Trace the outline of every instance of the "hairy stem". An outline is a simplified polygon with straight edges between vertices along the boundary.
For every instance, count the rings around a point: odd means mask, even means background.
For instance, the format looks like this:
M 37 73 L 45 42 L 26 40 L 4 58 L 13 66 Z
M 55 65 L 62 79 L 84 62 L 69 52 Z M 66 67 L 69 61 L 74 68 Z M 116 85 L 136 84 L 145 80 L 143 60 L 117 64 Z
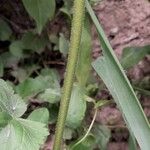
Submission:
M 68 110 L 69 104 L 70 99 L 73 85 L 73 82 L 75 71 L 78 56 L 78 52 L 80 44 L 82 29 L 82 25 L 84 16 L 85 4 L 84 0 L 74 0 L 74 5 L 73 12 L 74 10 L 73 16 L 71 33 L 70 44 L 69 52 L 65 78 L 64 83 L 63 91 L 61 100 L 60 105 L 59 113 L 56 128 L 55 138 L 53 150 L 61 150 L 61 145 L 63 133 L 64 128 L 67 114 Z

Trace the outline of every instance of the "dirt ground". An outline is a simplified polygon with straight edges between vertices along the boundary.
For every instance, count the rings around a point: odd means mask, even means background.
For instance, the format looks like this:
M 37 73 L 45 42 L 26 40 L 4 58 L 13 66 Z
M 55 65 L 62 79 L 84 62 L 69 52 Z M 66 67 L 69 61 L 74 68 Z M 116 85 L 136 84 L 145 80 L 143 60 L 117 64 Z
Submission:
M 150 2 L 147 0 L 104 0 L 100 2 L 100 4 L 95 7 L 95 11 L 107 35 L 114 50 L 118 57 L 120 57 L 122 53 L 123 48 L 127 47 L 128 46 L 141 46 L 145 45 L 150 44 Z M 121 126 L 119 127 L 124 126 L 123 120 L 121 114 L 117 108 L 113 106 L 112 107 L 108 106 L 99 111 L 96 122 L 97 121 L 106 125 L 111 124 L 113 126 L 117 125 Z M 111 141 L 108 146 L 108 150 L 128 150 L 127 140 L 128 138 L 128 134 L 125 130 L 121 135 L 117 135 L 120 133 L 113 133 L 114 137 L 115 138 L 112 137 Z M 133 78 L 138 79 L 142 78 L 145 74 L 144 73 L 150 74 L 150 61 L 146 60 L 139 63 L 139 64 L 129 71 L 129 75 Z M 100 55 L 100 47 L 99 42 L 97 39 L 96 31 L 93 36 L 94 36 L 93 47 L 93 57 L 96 58 Z M 149 109 L 144 107 L 144 110 L 149 117 Z M 150 99 L 146 98 L 147 103 Z M 111 123 L 110 122 L 110 120 L 114 120 Z

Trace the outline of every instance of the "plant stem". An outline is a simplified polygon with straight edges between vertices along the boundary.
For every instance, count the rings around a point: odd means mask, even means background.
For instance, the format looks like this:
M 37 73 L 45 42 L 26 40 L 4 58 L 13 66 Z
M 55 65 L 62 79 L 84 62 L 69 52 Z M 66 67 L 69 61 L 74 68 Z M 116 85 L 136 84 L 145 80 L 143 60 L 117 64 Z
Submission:
M 61 150 L 61 145 L 63 133 L 64 128 L 67 114 L 69 105 L 70 98 L 72 90 L 74 77 L 77 60 L 78 56 L 78 52 L 80 44 L 81 39 L 82 27 L 83 20 L 84 16 L 85 4 L 84 0 L 74 0 L 74 9 L 72 24 L 71 34 L 69 52 L 65 78 L 64 83 L 63 91 L 61 100 L 60 105 L 59 113 L 56 128 L 55 138 L 53 150 Z
M 92 121 L 86 133 L 81 140 L 76 143 L 72 148 L 73 149 L 79 144 L 84 141 L 89 134 L 94 124 L 97 114 L 98 109 L 96 107 L 95 111 Z

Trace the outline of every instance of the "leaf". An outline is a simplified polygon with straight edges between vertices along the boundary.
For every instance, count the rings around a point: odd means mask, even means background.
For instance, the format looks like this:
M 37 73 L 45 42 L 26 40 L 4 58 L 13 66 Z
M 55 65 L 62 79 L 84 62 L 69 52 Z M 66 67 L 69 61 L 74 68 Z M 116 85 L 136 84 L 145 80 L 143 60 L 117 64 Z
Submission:
M 60 99 L 61 93 L 60 92 L 60 88 L 58 87 L 59 88 L 55 87 L 57 88 L 52 89 L 54 88 L 49 88 L 44 91 L 44 92 L 45 93 L 39 94 L 38 98 L 40 101 L 44 101 L 54 104 L 52 103 L 57 103 Z
M 7 84 L 4 80 L 0 79 L 0 109 L 2 112 L 6 112 L 10 115 L 15 117 L 19 117 L 23 115 L 26 110 L 26 106 L 22 99 L 16 94 L 14 94 L 14 92 L 11 86 Z
M 50 115 L 49 119 L 49 123 L 52 124 L 54 124 L 56 122 L 58 114 L 59 107 L 58 106 L 53 104 L 54 105 L 51 105 L 49 109 L 50 109 L 50 114 L 48 115 Z
M 4 20 L 0 19 L 0 40 L 3 41 L 9 40 L 10 36 L 11 36 L 12 32 L 9 26 Z
M 55 71 L 57 70 L 51 69 L 45 68 L 47 69 L 43 69 L 41 72 L 41 75 L 46 76 L 43 78 L 47 79 L 45 78 L 48 77 L 47 80 L 49 83 L 48 87 L 47 88 L 44 92 L 39 94 L 37 98 L 40 101 L 45 101 L 51 103 L 56 103 L 60 100 L 61 92 L 60 86 L 59 82 L 60 78 L 58 74 L 59 73 Z
M 79 85 L 74 85 L 73 88 L 70 101 L 69 108 L 66 121 L 66 125 L 69 127 L 73 128 L 77 128 L 81 123 L 85 115 L 86 107 L 86 100 L 85 102 L 83 95 L 84 97 L 84 93 L 83 89 L 81 89 Z
M 20 81 L 18 82 L 20 82 L 24 81 L 27 77 L 27 71 L 25 69 L 21 68 L 16 68 L 15 70 L 11 71 L 11 75 L 17 79 Z
M 47 108 L 38 108 L 40 109 L 35 109 L 28 117 L 29 120 L 35 121 L 43 123 L 48 124 L 49 118 L 49 112 Z
M 59 50 L 66 58 L 67 52 L 68 54 L 69 45 L 69 41 L 65 38 L 63 34 L 60 34 L 59 41 Z
M 32 150 L 37 150 L 40 148 L 40 144 L 43 144 L 47 135 L 48 135 L 48 131 L 47 130 L 44 126 L 44 124 L 28 120 L 20 119 L 12 119 L 7 126 L 1 130 L 0 135 L 0 141 L 1 149 L 4 150 L 27 150 L 25 149 Z
M 100 107 L 108 105 L 112 103 L 112 101 L 108 100 L 110 101 L 106 100 L 99 100 L 99 101 L 95 103 L 95 108 L 100 108 Z
M 9 45 L 9 50 L 12 55 L 16 57 L 22 58 L 23 56 L 23 50 L 24 46 L 22 42 L 18 40 L 19 41 L 16 41 L 12 42 L 10 46 Z
M 0 112 L 0 132 L 2 128 L 5 127 L 12 118 L 10 115 L 5 112 Z
M 124 49 L 123 50 L 122 58 L 121 59 L 121 63 L 124 69 L 127 69 L 135 65 L 143 58 L 144 58 L 145 55 L 150 54 L 150 45 L 145 45 L 147 46 L 139 47 L 128 47 Z
M 63 135 L 63 139 L 67 140 L 71 140 L 71 139 L 73 135 L 73 131 L 75 131 L 69 128 L 67 126 L 64 130 Z
M 90 134 L 89 134 L 84 141 L 83 140 L 80 144 L 76 145 L 72 144 L 70 147 L 70 150 L 92 150 L 94 147 L 96 140 L 94 135 Z
M 91 40 L 92 42 L 91 37 L 91 33 L 90 26 L 91 28 L 88 16 L 86 16 L 84 23 L 83 29 L 82 30 L 82 34 L 80 48 L 80 53 L 78 59 L 77 67 L 76 72 L 76 76 L 78 80 L 79 83 L 83 86 L 85 86 L 86 83 L 89 76 L 88 76 L 91 69 L 91 51 L 92 47 L 91 47 L 92 45 Z
M 95 144 L 96 143 L 100 149 L 105 150 L 107 149 L 107 145 L 111 136 L 111 132 L 110 131 L 107 127 L 99 125 L 94 125 L 92 131 L 93 135 L 94 134 L 96 140 Z
M 142 150 L 149 150 L 150 144 L 149 140 L 150 138 L 150 127 L 146 117 L 138 100 L 133 90 L 131 85 L 124 72 L 111 47 L 108 40 L 107 39 L 104 32 L 97 19 L 92 9 L 87 0 L 86 1 L 86 7 L 97 29 L 103 50 L 103 53 L 104 57 L 100 58 L 97 59 L 93 64 L 94 69 L 95 69 L 98 74 L 102 79 L 106 85 L 112 95 L 114 99 L 121 111 L 128 126 L 132 131 L 138 142 Z
M 13 67 L 17 65 L 19 61 L 19 58 L 14 56 L 9 52 L 5 52 L 1 54 L 0 57 L 1 60 L 4 66 L 4 67 L 8 67 L 9 68 Z
M 26 98 L 37 95 L 38 93 L 43 91 L 47 88 L 49 83 L 47 81 L 49 80 L 47 80 L 43 77 L 41 76 L 39 76 L 35 78 L 29 78 L 27 79 L 23 82 L 19 84 L 16 88 L 16 92 L 24 98 Z
M 130 132 L 129 141 L 129 148 L 128 146 L 129 150 L 137 150 L 138 148 L 136 140 L 133 134 Z
M 25 7 L 27 11 L 30 15 L 32 17 L 33 17 L 36 22 L 37 26 L 37 29 L 38 33 L 41 33 L 42 29 L 48 20 L 51 20 L 53 18 L 55 11 L 56 3 L 55 5 L 55 0 L 22 0 Z
M 44 76 L 49 76 L 52 81 L 53 82 L 60 81 L 60 77 L 56 69 L 53 69 L 45 68 L 41 70 L 41 75 Z
M 48 38 L 45 36 L 39 36 L 32 32 L 26 32 L 28 33 L 24 34 L 21 40 L 21 41 L 23 44 L 23 49 L 28 50 L 32 50 L 34 52 L 41 53 L 45 47 L 48 41 Z

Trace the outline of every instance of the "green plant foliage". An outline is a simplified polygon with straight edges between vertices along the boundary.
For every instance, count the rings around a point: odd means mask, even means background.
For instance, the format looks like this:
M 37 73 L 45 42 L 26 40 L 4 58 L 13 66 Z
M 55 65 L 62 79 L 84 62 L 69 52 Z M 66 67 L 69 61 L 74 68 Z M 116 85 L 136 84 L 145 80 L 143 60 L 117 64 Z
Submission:
M 97 19 L 88 1 L 86 1 L 86 6 L 89 13 L 97 29 L 103 50 L 103 57 L 97 59 L 93 64 L 94 69 L 95 69 L 98 74 L 103 80 L 107 87 L 111 93 L 115 101 L 119 107 L 122 112 L 126 122 L 128 126 L 132 131 L 138 142 L 142 150 L 148 150 L 150 146 L 149 140 L 150 138 L 150 127 L 146 117 L 145 116 L 142 109 L 140 104 L 123 70 L 112 49 L 106 37 L 104 32 Z
M 0 19 L 0 40 L 2 41 L 9 40 L 10 36 L 11 36 L 12 32 L 9 26 L 4 20 Z
M 10 115 L 15 117 L 19 117 L 23 115 L 26 109 L 26 105 L 25 104 L 19 96 L 15 94 L 14 93 L 13 89 L 5 82 L 1 79 L 0 80 L 0 110 L 4 112 L 6 112 Z
M 40 53 L 45 47 L 48 41 L 47 37 L 45 36 L 39 36 L 36 34 L 32 32 L 28 32 L 24 34 L 21 41 L 23 45 L 25 50 L 32 50 L 38 52 L 36 53 Z
M 24 150 L 28 149 L 33 150 L 38 150 L 40 146 L 44 141 L 48 133 L 46 128 L 44 128 L 44 124 L 43 124 L 36 122 L 33 121 L 15 118 L 16 119 L 12 119 L 7 126 L 2 129 L 0 133 L 0 141 L 1 149 L 6 150 Z
M 139 47 L 128 47 L 124 49 L 123 50 L 122 58 L 121 59 L 121 63 L 123 67 L 123 68 L 127 69 L 135 65 L 143 58 L 145 57 L 143 56 L 150 54 L 150 45 L 145 45 L 147 46 Z
M 0 125 L 0 141 L 1 149 L 6 150 L 24 150 L 26 149 L 35 150 L 39 149 L 41 143 L 42 144 L 48 134 L 48 133 L 47 129 L 46 129 L 44 124 L 33 121 L 23 119 L 19 118 L 18 117 L 22 116 L 26 110 L 26 105 L 20 97 L 16 94 L 14 94 L 14 92 L 11 86 L 7 84 L 4 80 L 0 79 L 0 120 L 1 118 Z
M 92 131 L 91 131 L 95 138 L 96 139 L 95 144 L 96 146 L 97 144 L 98 148 L 103 149 L 101 150 L 106 150 L 107 149 L 107 145 L 111 136 L 111 132 L 110 131 L 107 127 L 100 125 L 96 124 L 95 126 L 94 124 Z
M 1 130 L 1 129 L 5 127 L 9 122 L 12 118 L 10 115 L 4 112 L 0 112 L 0 132 Z
M 29 120 L 35 121 L 43 123 L 48 124 L 49 118 L 49 112 L 47 108 L 37 108 L 39 109 L 35 109 L 28 117 Z
M 90 46 L 92 46 L 91 33 L 91 28 L 88 16 L 86 16 L 84 23 L 83 29 L 82 30 L 82 34 L 80 46 L 80 52 L 79 54 L 77 67 L 76 72 L 76 76 L 78 80 L 78 82 L 82 85 L 80 86 L 85 86 L 86 83 L 89 76 L 89 75 L 91 68 L 91 51 L 92 47 Z
M 19 60 L 19 58 L 18 57 L 14 57 L 10 52 L 5 52 L 0 55 L 0 59 L 3 64 L 4 67 L 9 68 L 10 68 L 18 64 Z
M 52 19 L 54 15 L 55 11 L 55 0 L 31 0 L 33 1 L 29 0 L 22 0 L 25 7 L 28 13 L 29 13 L 31 17 L 33 17 L 36 22 L 37 26 L 37 29 L 38 33 L 41 33 L 42 30 L 47 21 Z
M 22 42 L 18 40 L 17 40 L 13 42 L 12 42 L 9 48 L 10 53 L 14 56 L 17 57 L 21 58 L 22 56 L 23 58 L 23 50 L 24 46 Z
M 74 144 L 71 145 L 69 149 L 72 150 L 90 150 L 94 148 L 95 142 L 96 140 L 94 135 L 93 134 L 89 134 L 84 140 L 85 141 L 83 141 L 79 144 L 75 146 Z
M 59 42 L 59 50 L 65 57 L 67 55 L 69 47 L 69 42 L 62 33 L 61 35 L 60 33 Z
M 42 94 L 39 94 L 38 99 L 41 101 L 45 101 L 51 103 L 55 103 L 59 101 L 60 100 L 60 96 L 61 96 L 59 85 L 58 88 L 52 89 L 54 88 L 49 88 L 45 90 Z
M 129 148 L 128 146 L 129 150 L 137 150 L 138 148 L 136 140 L 133 134 L 130 132 L 129 140 L 128 144 L 129 142 Z
M 72 138 L 73 134 L 73 132 L 74 130 L 67 127 L 64 129 L 63 138 L 63 139 L 68 140 L 70 140 Z
M 10 47 L 9 48 L 10 51 L 12 55 L 20 58 L 24 57 L 24 52 L 36 52 L 40 54 L 44 49 L 46 45 L 48 42 L 48 38 L 45 36 L 39 36 L 32 32 L 28 32 L 24 34 L 21 40 L 17 40 L 11 43 Z
M 66 121 L 66 125 L 69 127 L 73 128 L 77 128 L 81 123 L 84 117 L 86 109 L 86 100 L 85 102 L 83 95 L 84 97 L 84 92 L 82 88 L 79 85 L 75 84 L 74 84 L 72 92 L 70 101 L 69 108 Z
M 31 97 L 36 95 L 40 92 L 44 91 L 48 86 L 49 82 L 48 84 L 48 80 L 47 80 L 43 77 L 41 76 L 39 76 L 35 78 L 29 78 L 27 79 L 23 82 L 19 84 L 16 88 L 16 92 L 24 98 L 26 98 Z

